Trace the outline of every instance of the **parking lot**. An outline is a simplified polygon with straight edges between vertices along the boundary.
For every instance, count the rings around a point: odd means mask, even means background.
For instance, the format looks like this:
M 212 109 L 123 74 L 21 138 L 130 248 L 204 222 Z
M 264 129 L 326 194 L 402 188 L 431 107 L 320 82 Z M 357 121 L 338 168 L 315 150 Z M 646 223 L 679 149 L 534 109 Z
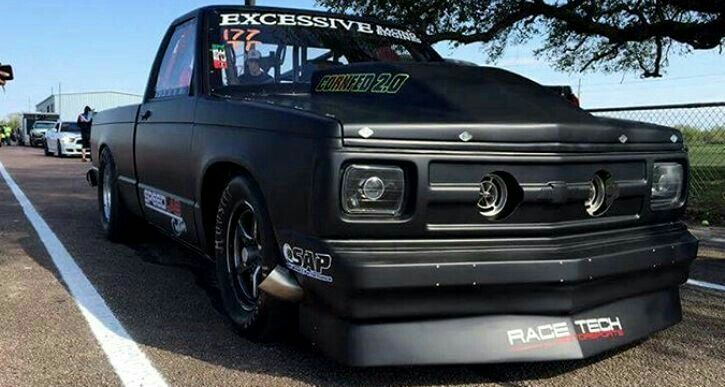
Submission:
M 95 191 L 83 179 L 88 166 L 77 159 L 45 158 L 41 149 L 1 147 L 0 161 L 65 248 L 152 365 L 169 385 L 190 386 L 263 385 L 552 385 L 650 385 L 715 386 L 725 383 L 725 292 L 687 285 L 682 287 L 684 322 L 633 346 L 586 360 L 550 363 L 361 369 L 343 367 L 317 354 L 314 348 L 293 337 L 274 344 L 257 344 L 238 336 L 220 311 L 218 297 L 202 260 L 154 231 L 143 232 L 143 237 L 130 244 L 113 244 L 104 239 L 99 224 Z M 119 385 L 123 384 L 81 311 L 62 278 L 42 242 L 6 181 L 1 181 L 0 192 L 0 386 L 79 385 Z M 725 285 L 725 245 L 716 239 L 703 245 L 691 275 L 694 279 Z

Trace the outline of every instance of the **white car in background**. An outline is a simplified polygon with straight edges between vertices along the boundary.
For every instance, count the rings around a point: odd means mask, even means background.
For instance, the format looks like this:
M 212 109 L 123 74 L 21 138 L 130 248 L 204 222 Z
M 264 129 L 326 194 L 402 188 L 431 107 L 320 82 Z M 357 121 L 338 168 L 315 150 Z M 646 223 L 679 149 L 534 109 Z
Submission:
M 58 121 L 54 127 L 46 132 L 45 137 L 45 156 L 54 155 L 58 157 L 71 156 L 78 156 L 82 155 L 82 149 L 81 128 L 74 122 L 64 122 Z

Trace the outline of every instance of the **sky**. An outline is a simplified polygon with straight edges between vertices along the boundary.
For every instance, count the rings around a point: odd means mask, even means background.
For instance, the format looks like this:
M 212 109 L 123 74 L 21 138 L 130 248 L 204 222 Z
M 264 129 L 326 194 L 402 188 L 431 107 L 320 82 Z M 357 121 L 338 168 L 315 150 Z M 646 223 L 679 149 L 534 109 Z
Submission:
M 62 87 L 62 92 L 115 91 L 143 94 L 149 70 L 162 36 L 172 20 L 188 11 L 203 5 L 224 3 L 224 1 L 180 0 L 3 0 L 0 9 L 0 62 L 13 65 L 16 79 L 7 85 L 5 93 L 0 90 L 0 119 L 13 112 L 35 110 L 35 105 Z M 614 74 L 557 72 L 547 63 L 533 57 L 534 42 L 526 45 L 510 47 L 504 57 L 494 64 L 544 84 L 573 86 L 584 108 L 725 101 L 725 55 L 714 51 L 703 51 L 681 57 L 672 56 L 665 78 L 642 80 L 637 73 Z M 448 44 L 440 44 L 435 47 L 443 56 L 486 64 L 480 45 L 468 45 L 453 50 Z M 257 0 L 257 4 L 262 5 L 309 9 L 316 8 L 313 0 Z M 225 2 L 242 4 L 243 0 Z

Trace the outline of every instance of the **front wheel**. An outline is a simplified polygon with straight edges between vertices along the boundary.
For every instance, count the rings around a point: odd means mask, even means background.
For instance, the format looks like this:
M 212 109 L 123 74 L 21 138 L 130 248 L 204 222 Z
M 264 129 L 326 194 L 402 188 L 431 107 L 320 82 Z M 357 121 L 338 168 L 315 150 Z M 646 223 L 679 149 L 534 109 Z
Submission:
M 50 156 L 51 154 L 51 153 L 48 148 L 47 142 L 43 144 L 44 154 L 46 156 Z
M 247 178 L 237 177 L 230 181 L 222 194 L 218 208 L 215 227 L 215 259 L 217 278 L 224 307 L 229 316 L 241 333 L 253 340 L 268 341 L 278 337 L 289 318 L 292 309 L 290 305 L 259 290 L 258 286 L 274 268 L 279 261 L 276 243 L 271 223 L 261 196 Z
M 56 155 L 57 157 L 62 158 L 63 156 L 62 150 L 60 144 L 60 142 L 57 143 Z

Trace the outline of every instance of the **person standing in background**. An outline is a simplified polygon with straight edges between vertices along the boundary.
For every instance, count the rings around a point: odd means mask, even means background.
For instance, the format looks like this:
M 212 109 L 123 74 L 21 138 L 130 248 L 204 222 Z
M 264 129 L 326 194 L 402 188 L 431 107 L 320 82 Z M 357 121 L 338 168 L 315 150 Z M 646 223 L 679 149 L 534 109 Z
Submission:
M 84 162 L 88 161 L 87 157 L 87 153 L 90 147 L 90 137 L 92 122 L 92 110 L 89 106 L 85 106 L 83 113 L 79 114 L 77 121 L 77 123 L 81 130 L 82 146 L 82 161 Z
M 5 127 L 0 127 L 0 148 L 3 142 L 10 146 L 11 142 L 12 128 L 7 126 Z M 5 85 L 8 80 L 12 79 L 12 73 L 11 75 L 12 70 L 10 66 L 3 66 L 4 71 L 7 67 L 7 71 L 11 72 L 0 71 L 0 86 L 3 90 Z

